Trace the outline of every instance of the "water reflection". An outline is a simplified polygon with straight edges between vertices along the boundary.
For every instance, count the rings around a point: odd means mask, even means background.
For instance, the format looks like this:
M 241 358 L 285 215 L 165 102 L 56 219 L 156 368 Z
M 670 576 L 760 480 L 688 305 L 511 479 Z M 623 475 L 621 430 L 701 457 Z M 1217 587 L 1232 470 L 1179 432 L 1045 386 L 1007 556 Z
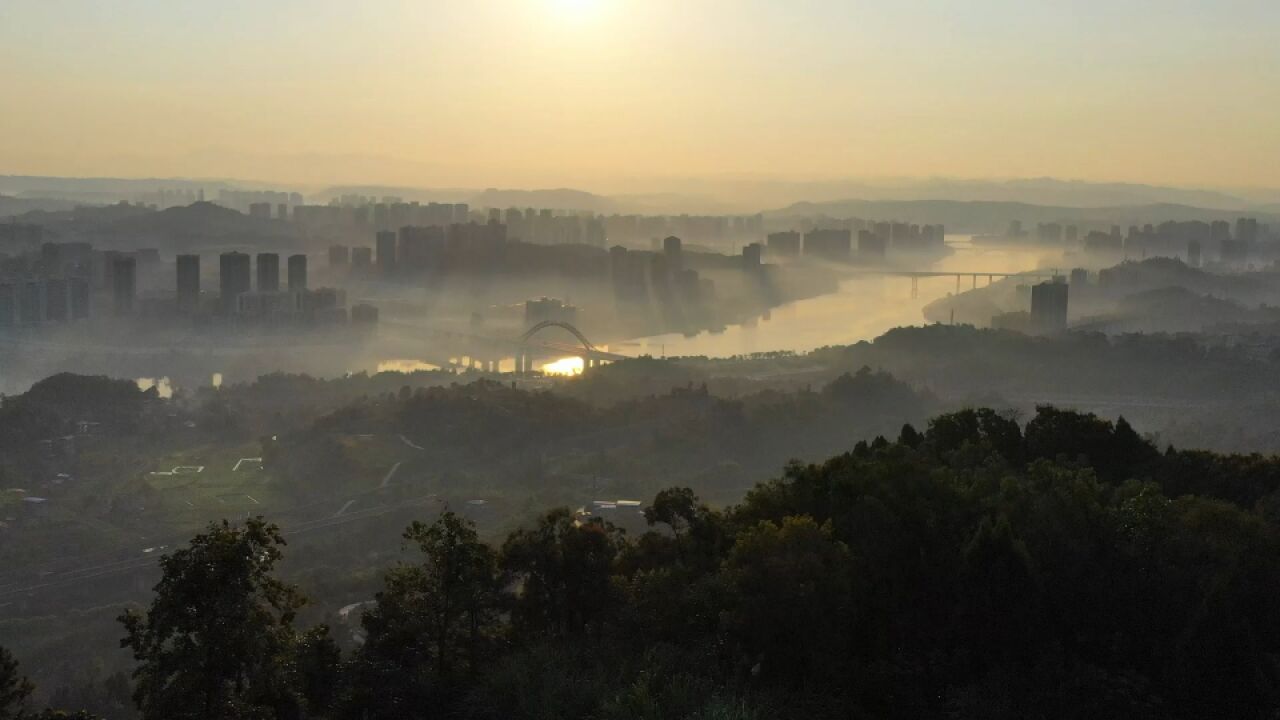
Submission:
M 918 294 L 912 298 L 912 280 L 905 277 L 865 275 L 846 279 L 835 293 L 783 305 L 755 322 L 730 327 L 719 333 L 708 332 L 689 337 L 677 333 L 641 338 L 620 345 L 621 352 L 629 355 L 725 357 L 735 355 L 788 350 L 806 351 L 825 346 L 849 344 L 878 337 L 894 327 L 924 324 L 922 309 L 929 303 L 957 290 L 955 277 L 921 278 L 917 280 Z M 990 273 L 1017 272 L 1046 267 L 1063 267 L 1062 251 L 1023 246 L 990 246 L 974 245 L 970 236 L 948 236 L 947 241 L 955 252 L 926 269 L 939 272 Z M 959 287 L 961 291 L 970 289 L 974 282 L 966 276 Z M 976 282 L 983 286 L 987 281 L 983 277 Z
M 582 373 L 584 365 L 582 358 L 578 357 L 565 357 L 551 362 L 542 364 L 540 370 L 545 374 L 562 376 L 577 375 Z
M 147 377 L 135 378 L 135 381 L 139 390 L 146 391 L 154 387 L 159 397 L 164 398 L 172 398 L 173 390 L 171 383 L 170 378 L 166 377 L 155 378 Z
M 397 372 L 406 374 L 421 371 L 431 371 L 440 369 L 439 366 L 418 360 L 410 359 L 391 359 L 378 362 L 377 369 L 377 373 L 390 372 Z

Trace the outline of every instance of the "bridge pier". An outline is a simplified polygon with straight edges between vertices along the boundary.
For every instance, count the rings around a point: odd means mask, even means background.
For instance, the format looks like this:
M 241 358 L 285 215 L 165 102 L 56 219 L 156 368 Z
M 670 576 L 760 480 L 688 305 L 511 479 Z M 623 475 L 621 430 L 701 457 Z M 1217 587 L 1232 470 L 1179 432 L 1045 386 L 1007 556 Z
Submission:
M 911 298 L 914 299 L 918 298 L 918 277 L 913 275 L 911 278 Z

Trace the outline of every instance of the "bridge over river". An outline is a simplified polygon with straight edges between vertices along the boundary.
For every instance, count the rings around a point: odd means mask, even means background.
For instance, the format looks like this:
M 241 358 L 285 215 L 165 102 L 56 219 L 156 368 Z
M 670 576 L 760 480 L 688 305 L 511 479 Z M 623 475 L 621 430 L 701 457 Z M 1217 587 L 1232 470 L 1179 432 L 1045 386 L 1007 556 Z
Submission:
M 921 278 L 955 277 L 957 294 L 961 291 L 961 278 L 971 278 L 971 287 L 977 289 L 978 277 L 985 277 L 989 286 L 995 279 L 1016 278 L 1023 278 L 1045 280 L 1051 280 L 1062 275 L 1058 268 L 1051 268 L 1027 271 L 968 271 L 922 270 L 886 268 L 882 269 L 866 269 L 855 271 L 853 275 L 874 276 L 905 277 L 911 279 L 911 298 L 917 298 L 919 293 L 918 284 Z
M 383 321 L 380 336 L 388 338 L 387 329 L 411 333 L 408 337 L 401 335 L 400 339 L 416 346 L 414 355 L 424 355 L 435 364 L 496 371 L 501 360 L 514 358 L 516 372 L 523 373 L 531 372 L 534 367 L 534 359 L 540 357 L 580 357 L 584 369 L 593 367 L 599 364 L 627 359 L 628 356 L 599 349 L 585 337 L 583 333 L 570 323 L 555 321 L 543 321 L 531 327 L 516 337 L 503 337 L 474 332 L 460 332 L 396 321 Z M 542 333 L 551 329 L 561 329 L 573 336 L 577 343 L 569 343 L 539 338 Z

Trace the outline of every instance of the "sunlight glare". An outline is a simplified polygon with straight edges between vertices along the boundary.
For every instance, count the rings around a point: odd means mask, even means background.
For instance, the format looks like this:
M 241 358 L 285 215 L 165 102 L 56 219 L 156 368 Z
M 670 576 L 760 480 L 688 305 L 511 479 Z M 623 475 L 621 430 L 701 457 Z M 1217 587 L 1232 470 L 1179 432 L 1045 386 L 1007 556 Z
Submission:
M 605 0 L 549 0 L 554 13 L 563 18 L 576 21 L 586 19 L 599 13 Z
M 583 362 L 582 358 L 576 357 L 565 357 L 541 366 L 541 370 L 544 374 L 565 376 L 582 374 L 583 369 Z

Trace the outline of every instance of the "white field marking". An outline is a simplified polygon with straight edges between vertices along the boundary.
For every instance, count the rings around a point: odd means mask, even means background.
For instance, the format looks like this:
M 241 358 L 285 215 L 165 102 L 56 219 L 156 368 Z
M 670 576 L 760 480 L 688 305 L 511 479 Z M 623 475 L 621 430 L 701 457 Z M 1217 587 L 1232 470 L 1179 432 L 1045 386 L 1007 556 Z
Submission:
M 397 462 L 388 472 L 382 480 L 379 487 L 381 489 L 387 487 L 390 481 L 402 463 Z

